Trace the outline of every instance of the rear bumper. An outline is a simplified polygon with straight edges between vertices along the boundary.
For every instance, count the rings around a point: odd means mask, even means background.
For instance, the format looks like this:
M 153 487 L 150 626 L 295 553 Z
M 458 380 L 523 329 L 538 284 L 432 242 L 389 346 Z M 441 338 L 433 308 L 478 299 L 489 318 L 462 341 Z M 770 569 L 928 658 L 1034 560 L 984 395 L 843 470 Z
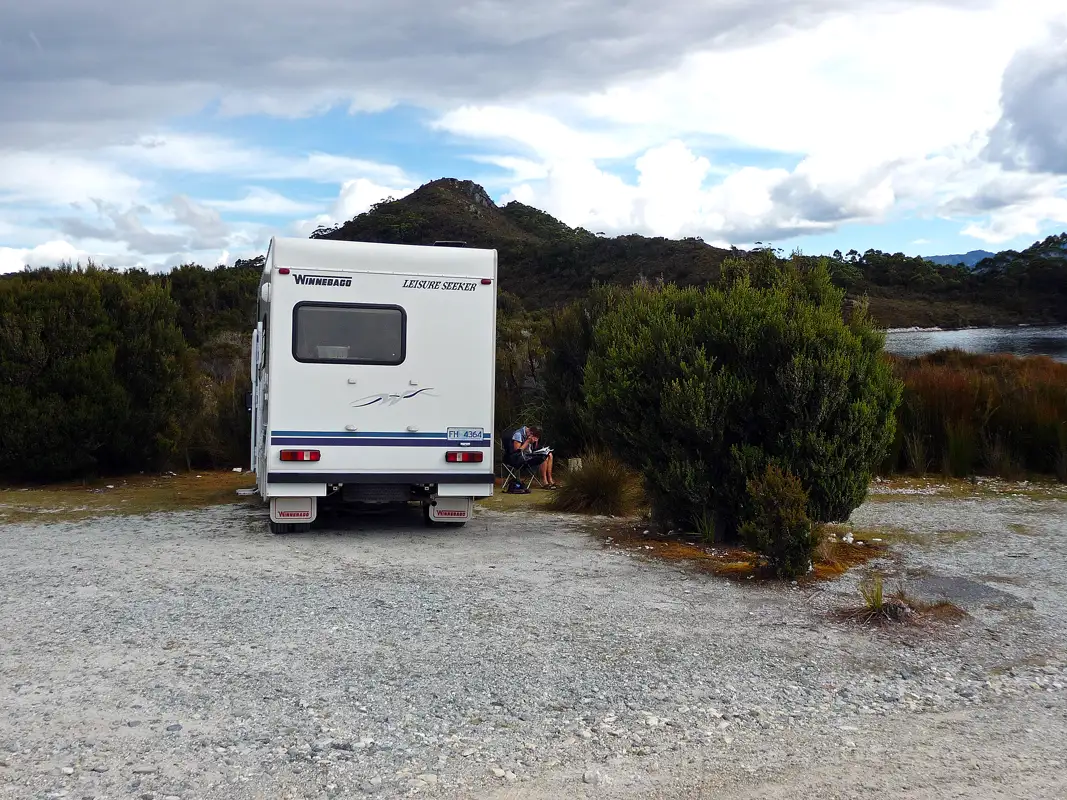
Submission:
M 414 485 L 437 484 L 494 484 L 494 473 L 457 472 L 419 473 L 359 473 L 347 472 L 331 473 L 323 472 L 268 472 L 267 483 L 334 484 L 405 484 Z

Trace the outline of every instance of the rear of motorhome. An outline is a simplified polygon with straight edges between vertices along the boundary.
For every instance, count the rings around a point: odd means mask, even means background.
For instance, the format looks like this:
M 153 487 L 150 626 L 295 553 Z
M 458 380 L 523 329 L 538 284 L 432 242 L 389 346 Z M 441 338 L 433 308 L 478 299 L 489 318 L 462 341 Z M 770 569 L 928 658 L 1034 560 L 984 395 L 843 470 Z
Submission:
M 270 505 L 270 529 L 277 534 L 307 530 L 325 505 L 420 501 L 428 523 L 462 524 L 472 518 L 474 499 L 493 494 L 493 445 L 497 271 L 497 251 L 459 246 L 419 246 L 274 237 L 269 246 L 259 288 L 258 319 L 252 342 L 252 464 L 260 497 Z

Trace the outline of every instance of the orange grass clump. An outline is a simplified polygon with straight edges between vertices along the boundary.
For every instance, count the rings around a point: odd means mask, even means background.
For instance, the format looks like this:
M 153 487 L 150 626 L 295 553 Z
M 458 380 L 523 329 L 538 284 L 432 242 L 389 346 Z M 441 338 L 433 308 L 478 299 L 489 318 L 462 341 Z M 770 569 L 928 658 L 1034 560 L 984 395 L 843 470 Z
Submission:
M 916 358 L 888 357 L 905 387 L 898 413 L 897 438 L 882 468 L 886 472 L 907 472 L 921 475 L 931 471 L 958 478 L 984 474 L 1013 479 L 1028 473 L 1053 474 L 1067 482 L 1067 365 L 1044 356 L 1026 357 L 972 354 L 956 350 L 946 350 Z

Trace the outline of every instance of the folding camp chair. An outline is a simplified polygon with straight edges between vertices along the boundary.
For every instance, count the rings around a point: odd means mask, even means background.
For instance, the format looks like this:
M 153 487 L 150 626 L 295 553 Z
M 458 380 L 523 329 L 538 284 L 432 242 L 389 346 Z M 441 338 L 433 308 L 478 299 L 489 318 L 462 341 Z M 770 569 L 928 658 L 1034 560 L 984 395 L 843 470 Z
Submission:
M 538 471 L 541 461 L 528 462 L 518 466 L 508 463 L 507 459 L 511 439 L 516 429 L 505 432 L 501 439 L 501 464 L 504 481 L 504 491 L 508 492 L 513 484 L 517 482 L 529 491 L 532 485 L 536 484 L 540 488 L 544 488 L 539 479 Z M 523 478 L 523 473 L 528 474 L 528 478 L 524 483 Z

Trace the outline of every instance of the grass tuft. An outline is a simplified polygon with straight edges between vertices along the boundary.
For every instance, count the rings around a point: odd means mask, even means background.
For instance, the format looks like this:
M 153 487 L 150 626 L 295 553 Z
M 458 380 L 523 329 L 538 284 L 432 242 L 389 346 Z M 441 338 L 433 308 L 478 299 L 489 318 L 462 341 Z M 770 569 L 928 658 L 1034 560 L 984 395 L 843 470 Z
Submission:
M 882 575 L 875 573 L 861 580 L 858 588 L 862 601 L 859 606 L 844 609 L 839 615 L 842 619 L 866 625 L 879 626 L 891 624 L 906 624 L 917 625 L 929 620 L 944 622 L 957 622 L 969 616 L 965 610 L 945 599 L 932 602 L 924 602 L 908 594 L 902 585 L 887 596 Z
M 555 511 L 618 516 L 630 516 L 635 514 L 643 507 L 644 495 L 639 476 L 613 456 L 603 453 L 594 453 L 582 456 L 580 468 L 569 472 L 564 482 L 554 495 L 548 507 Z

